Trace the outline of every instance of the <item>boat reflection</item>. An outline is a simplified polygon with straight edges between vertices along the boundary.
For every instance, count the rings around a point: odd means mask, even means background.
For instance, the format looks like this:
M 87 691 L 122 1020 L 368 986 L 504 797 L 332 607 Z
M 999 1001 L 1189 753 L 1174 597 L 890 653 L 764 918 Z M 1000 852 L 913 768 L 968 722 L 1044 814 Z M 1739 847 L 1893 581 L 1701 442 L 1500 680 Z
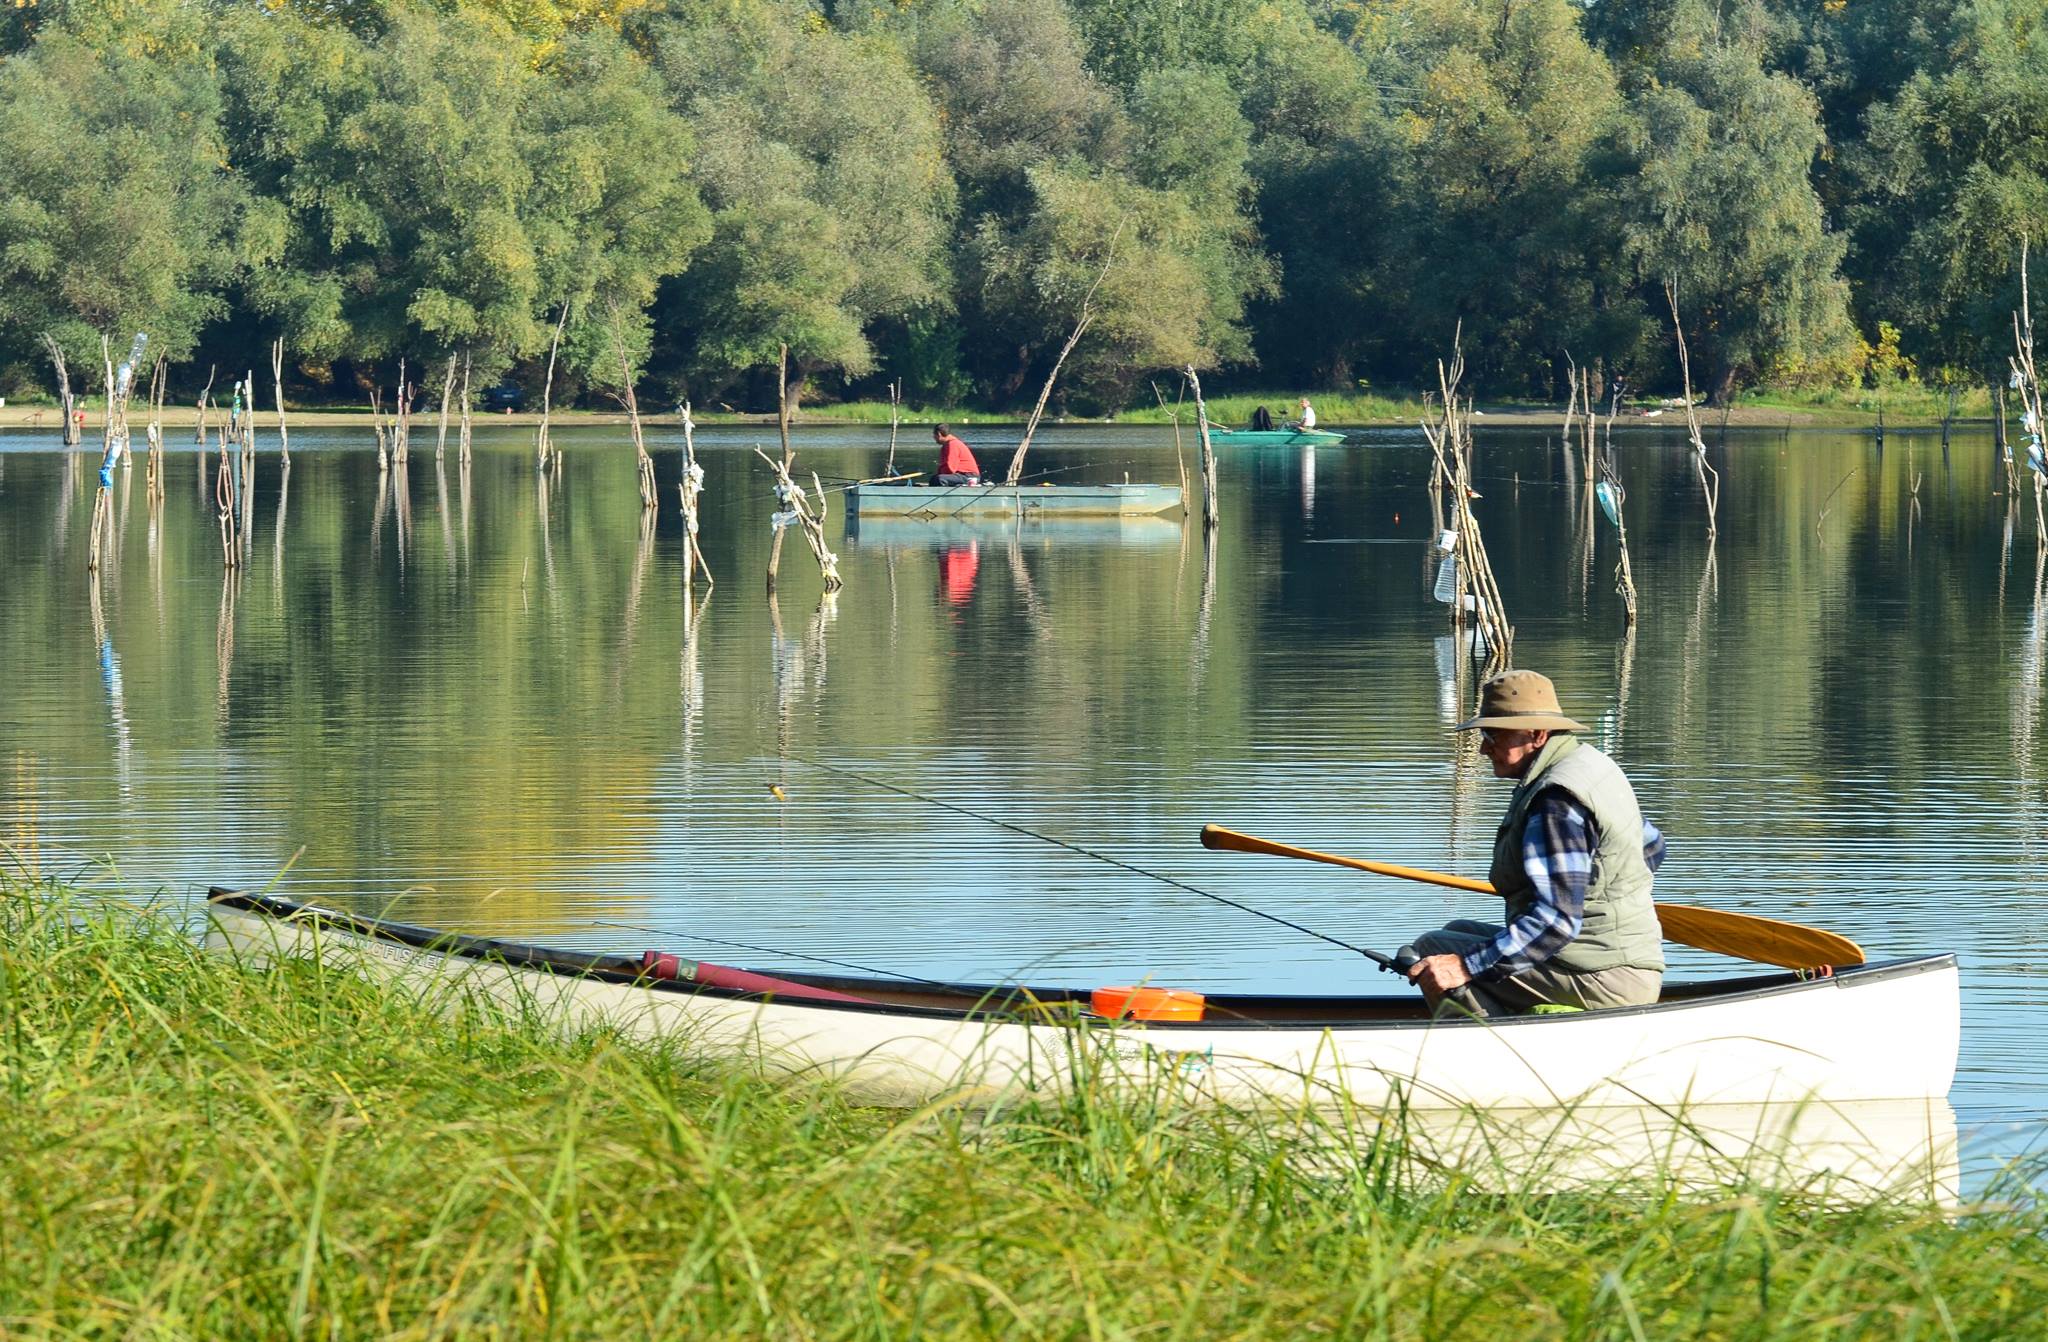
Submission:
M 1438 1110 L 1302 1114 L 1292 1134 L 1314 1166 L 1349 1167 L 1376 1150 L 1398 1151 L 1407 1173 L 1419 1179 L 1455 1177 L 1484 1192 L 1513 1194 L 1616 1191 L 1706 1194 L 1741 1188 L 1767 1188 L 1838 1206 L 1894 1200 L 1954 1209 L 1962 1197 L 1956 1114 L 1944 1098 L 1831 1103 L 1534 1109 Z
M 1182 524 L 1180 518 L 1155 516 L 1099 517 L 989 516 L 922 519 L 904 516 L 864 516 L 847 514 L 845 536 L 849 544 L 879 548 L 927 548 L 1014 539 L 1056 541 L 1063 545 L 1165 546 L 1179 543 Z

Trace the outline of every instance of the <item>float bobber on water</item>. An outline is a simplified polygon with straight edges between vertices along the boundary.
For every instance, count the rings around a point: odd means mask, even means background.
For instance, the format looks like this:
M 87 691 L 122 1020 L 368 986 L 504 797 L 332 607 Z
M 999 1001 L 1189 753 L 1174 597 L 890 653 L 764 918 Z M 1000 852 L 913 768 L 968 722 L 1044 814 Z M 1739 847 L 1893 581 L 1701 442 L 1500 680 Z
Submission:
M 1194 991 L 1140 986 L 1097 987 L 1092 993 L 1090 1001 L 1092 1013 L 1106 1018 L 1174 1022 L 1200 1022 L 1205 1016 L 1205 995 Z

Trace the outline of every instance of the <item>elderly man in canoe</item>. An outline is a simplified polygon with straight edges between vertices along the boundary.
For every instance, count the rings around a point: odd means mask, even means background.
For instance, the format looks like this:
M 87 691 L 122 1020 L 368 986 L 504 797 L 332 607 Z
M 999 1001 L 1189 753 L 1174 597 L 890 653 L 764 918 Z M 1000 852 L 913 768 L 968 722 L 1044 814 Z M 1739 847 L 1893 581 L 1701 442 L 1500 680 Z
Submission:
M 1546 1007 L 1585 1009 L 1653 1004 L 1660 995 L 1664 965 L 1661 928 L 1651 899 L 1654 874 L 1665 856 L 1664 836 L 1643 817 L 1629 780 L 1613 760 L 1578 737 L 1586 728 L 1562 714 L 1552 681 L 1532 671 L 1516 670 L 1491 678 L 1482 687 L 1481 712 L 1456 730 L 1477 730 L 1496 777 L 1518 780 L 1496 840 L 1489 880 L 1507 903 L 1504 926 L 1458 919 L 1412 943 L 1420 959 L 1408 972 L 1434 1006 L 1446 998 L 1476 1015 L 1504 1015 Z

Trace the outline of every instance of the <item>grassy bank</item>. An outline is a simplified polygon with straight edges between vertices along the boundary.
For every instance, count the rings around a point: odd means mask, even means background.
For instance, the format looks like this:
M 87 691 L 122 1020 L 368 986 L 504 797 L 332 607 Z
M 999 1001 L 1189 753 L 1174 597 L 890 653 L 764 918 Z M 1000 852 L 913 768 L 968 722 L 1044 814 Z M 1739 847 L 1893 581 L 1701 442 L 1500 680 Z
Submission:
M 1910 385 L 1884 392 L 1764 389 L 1741 394 L 1726 413 L 1727 422 L 1738 427 L 1859 427 L 1874 424 L 1880 402 L 1889 428 L 1937 426 L 1946 408 L 1946 398 L 1931 389 Z M 1402 394 L 1311 394 L 1321 427 L 1412 426 L 1428 414 L 1419 397 Z M 1029 407 L 1001 410 L 964 407 L 905 406 L 900 411 L 905 442 L 925 441 L 931 425 L 942 422 L 957 426 L 1022 424 Z M 1278 425 L 1297 413 L 1300 391 L 1221 394 L 1207 402 L 1211 422 L 1239 428 L 1248 424 L 1255 406 L 1265 405 Z M 845 424 L 887 426 L 892 410 L 887 402 L 854 401 L 806 405 L 795 420 L 800 425 Z M 287 419 L 292 428 L 371 427 L 371 417 L 365 406 L 291 406 Z M 1482 413 L 1498 423 L 1558 424 L 1562 404 L 1482 400 Z M 0 413 L 0 427 L 39 428 L 54 434 L 61 424 L 53 406 L 11 402 Z M 1049 416 L 1048 423 L 1167 424 L 1173 415 L 1153 404 L 1135 406 L 1108 417 Z M 617 410 L 556 409 L 551 420 L 560 427 L 591 425 L 624 426 L 628 418 Z M 1664 428 L 1678 422 L 1677 411 L 1653 401 L 1621 406 L 1616 428 L 1642 427 L 1646 411 L 1658 412 L 1652 422 Z M 696 410 L 698 424 L 773 426 L 774 414 Z M 1988 393 L 1980 388 L 1966 393 L 1957 404 L 1960 420 L 1982 423 L 1993 414 Z M 540 419 L 535 411 L 475 414 L 477 427 L 534 427 Z M 433 446 L 438 415 L 430 410 L 414 415 L 414 449 Z M 193 406 L 166 406 L 162 422 L 188 431 L 197 419 Z M 88 401 L 86 411 L 87 447 L 96 447 L 104 407 Z M 643 415 L 649 425 L 674 426 L 677 416 L 666 410 Z M 259 432 L 271 432 L 276 413 L 267 407 L 256 411 Z M 1702 420 L 1711 427 L 1722 423 L 1723 410 L 1702 407 Z M 1178 406 L 1183 425 L 1193 426 L 1192 403 Z M 139 427 L 145 416 L 131 412 L 131 427 Z M 220 412 L 212 411 L 208 423 L 220 424 Z M 190 440 L 173 437 L 173 447 Z
M 515 1018 L 444 1023 L 400 993 L 300 964 L 256 972 L 203 955 L 168 925 L 103 914 L 51 888 L 0 885 L 0 1336 L 754 1338 L 1090 1337 L 1653 1338 L 2013 1337 L 2033 1332 L 2048 1305 L 2048 1213 L 1981 1214 L 1958 1223 L 1904 1205 L 1835 1213 L 1755 1188 L 1704 1201 L 1617 1191 L 1558 1196 L 1481 1193 L 1462 1178 L 1408 1179 L 1392 1146 L 1368 1146 L 1319 1174 L 1288 1158 L 1276 1134 L 1201 1113 L 1104 1102 L 1021 1109 L 986 1120 L 950 1111 L 898 1114 L 852 1108 L 821 1087 L 784 1084 L 591 1035 L 564 1043 Z

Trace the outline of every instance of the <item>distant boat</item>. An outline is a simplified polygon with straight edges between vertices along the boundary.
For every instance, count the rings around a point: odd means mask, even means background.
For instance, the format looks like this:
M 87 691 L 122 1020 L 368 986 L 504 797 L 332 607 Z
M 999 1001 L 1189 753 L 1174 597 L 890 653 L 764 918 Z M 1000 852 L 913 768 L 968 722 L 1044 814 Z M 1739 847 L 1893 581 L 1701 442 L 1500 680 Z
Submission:
M 1304 446 L 1329 446 L 1344 442 L 1345 434 L 1322 430 L 1277 429 L 1273 430 L 1222 429 L 1212 426 L 1208 434 L 1213 446 L 1262 446 L 1281 447 Z
M 1062 543 L 1096 543 L 1130 546 L 1170 547 L 1181 543 L 1183 532 L 1181 519 L 1157 515 L 1065 516 L 1032 510 L 1019 517 L 1013 512 L 949 516 L 849 512 L 845 536 L 857 546 L 927 548 L 976 542 L 1003 543 L 1017 538 L 1034 539 L 1056 533 Z
M 847 490 L 847 510 L 851 518 L 868 519 L 886 517 L 938 519 L 1009 515 L 1047 519 L 1151 516 L 1185 507 L 1182 490 L 1178 485 L 1136 484 L 985 484 L 966 486 L 927 486 L 861 483 Z
M 1946 953 L 1835 969 L 1829 976 L 1789 971 L 1666 985 L 1658 1005 L 1564 1014 L 1432 1021 L 1415 992 L 1337 998 L 1264 993 L 1199 996 L 1166 990 L 964 985 L 700 965 L 657 951 L 626 955 L 563 951 L 433 930 L 218 887 L 211 892 L 209 944 L 260 964 L 290 957 L 350 968 L 452 1002 L 492 1000 L 575 1033 L 603 1026 L 642 1039 L 673 1039 L 697 1054 L 837 1080 L 861 1103 L 918 1106 L 940 1098 L 1176 1079 L 1193 1098 L 1236 1104 L 1281 1101 L 1427 1109 L 1853 1102 L 1944 1098 L 1952 1085 L 1961 1034 L 1957 960 Z M 1147 991 L 1193 1013 L 1129 1022 L 1089 1015 L 1104 994 L 1119 1003 Z

